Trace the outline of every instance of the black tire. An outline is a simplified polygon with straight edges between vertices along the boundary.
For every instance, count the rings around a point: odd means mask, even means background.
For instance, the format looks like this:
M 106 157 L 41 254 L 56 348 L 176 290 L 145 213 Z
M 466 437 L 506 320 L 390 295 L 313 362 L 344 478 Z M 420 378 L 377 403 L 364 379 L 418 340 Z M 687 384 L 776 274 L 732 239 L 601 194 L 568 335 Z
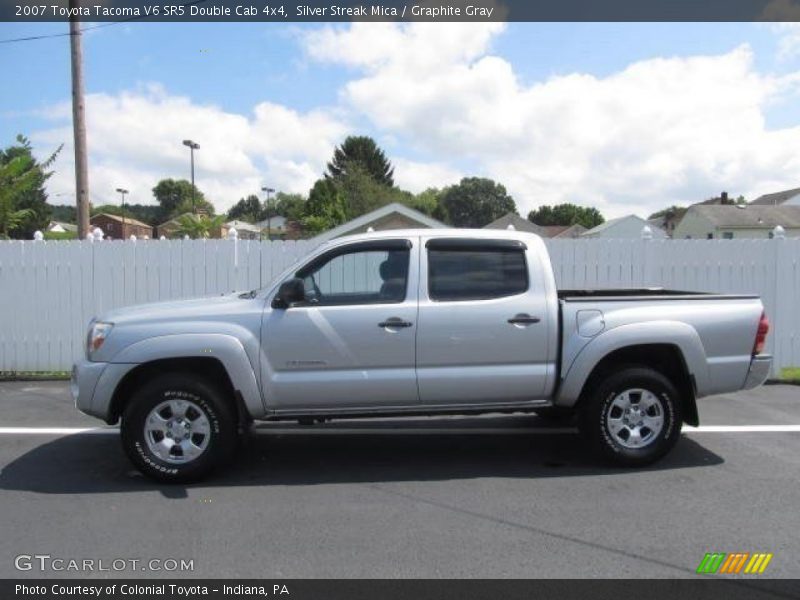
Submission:
M 676 388 L 670 380 L 659 372 L 650 368 L 638 366 L 628 366 L 608 375 L 593 386 L 581 401 L 579 416 L 579 428 L 591 451 L 599 454 L 614 464 L 629 467 L 638 467 L 650 464 L 661 458 L 672 449 L 679 439 L 682 424 L 681 399 Z M 663 419 L 660 431 L 639 426 L 632 428 L 637 431 L 642 441 L 640 447 L 630 447 L 631 441 L 619 439 L 627 432 L 630 437 L 631 429 L 625 426 L 616 436 L 609 426 L 609 416 L 616 420 L 622 412 L 618 405 L 614 406 L 615 399 L 629 390 L 643 390 L 650 392 L 657 403 L 656 407 L 651 396 L 646 396 L 651 407 L 648 417 L 660 410 Z M 637 391 L 633 391 L 630 396 L 632 407 L 642 406 L 644 395 Z
M 187 482 L 199 480 L 216 468 L 230 460 L 235 453 L 239 439 L 237 422 L 233 399 L 225 397 L 216 386 L 194 374 L 183 373 L 162 374 L 145 383 L 133 393 L 123 412 L 121 428 L 121 437 L 123 448 L 131 461 L 144 475 L 161 482 Z M 191 433 L 191 440 L 205 447 L 195 459 L 185 458 L 181 455 L 172 456 L 171 448 L 167 460 L 155 453 L 148 442 L 148 435 L 153 442 L 153 432 L 146 432 L 145 425 L 152 411 L 160 405 L 171 401 L 182 402 L 181 406 L 190 406 L 185 420 L 197 419 L 200 415 L 206 419 L 208 433 Z M 200 409 L 200 413 L 192 406 Z

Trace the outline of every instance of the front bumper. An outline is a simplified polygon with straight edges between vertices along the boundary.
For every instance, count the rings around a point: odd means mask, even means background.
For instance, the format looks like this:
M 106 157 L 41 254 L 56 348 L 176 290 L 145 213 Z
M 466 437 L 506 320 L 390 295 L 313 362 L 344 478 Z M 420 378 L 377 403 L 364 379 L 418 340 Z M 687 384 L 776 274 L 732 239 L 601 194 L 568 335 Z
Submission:
M 767 380 L 772 370 L 773 357 L 770 355 L 756 355 L 751 361 L 750 366 L 743 388 L 747 390 L 752 389 L 761 385 Z

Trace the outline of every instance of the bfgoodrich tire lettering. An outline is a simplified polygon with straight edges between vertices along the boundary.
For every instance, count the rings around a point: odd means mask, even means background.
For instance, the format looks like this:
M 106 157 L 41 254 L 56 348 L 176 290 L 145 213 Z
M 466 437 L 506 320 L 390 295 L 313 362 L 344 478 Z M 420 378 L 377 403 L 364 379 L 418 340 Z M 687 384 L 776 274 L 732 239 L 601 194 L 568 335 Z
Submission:
M 123 447 L 129 458 L 142 473 L 156 480 L 170 482 L 185 482 L 199 479 L 231 458 L 237 446 L 237 423 L 232 401 L 224 396 L 217 387 L 193 374 L 163 374 L 148 382 L 134 392 L 123 414 L 121 433 Z
M 679 440 L 682 421 L 681 400 L 675 387 L 670 380 L 656 370 L 645 367 L 629 366 L 609 375 L 588 391 L 581 403 L 579 423 L 581 432 L 592 450 L 614 463 L 625 466 L 645 466 L 663 457 Z

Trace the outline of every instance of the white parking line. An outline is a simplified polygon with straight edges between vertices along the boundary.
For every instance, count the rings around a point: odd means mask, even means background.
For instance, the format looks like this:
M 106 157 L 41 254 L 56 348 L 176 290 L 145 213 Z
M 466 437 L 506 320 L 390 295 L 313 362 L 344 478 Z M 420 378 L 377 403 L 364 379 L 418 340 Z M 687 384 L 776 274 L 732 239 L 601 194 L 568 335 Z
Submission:
M 0 435 L 69 435 L 86 433 L 95 434 L 113 433 L 118 434 L 119 428 L 78 428 L 56 427 L 0 427 Z
M 262 426 L 255 429 L 255 433 L 261 435 L 439 435 L 524 435 L 535 434 L 539 435 L 568 434 L 577 434 L 577 428 L 545 428 L 527 427 L 491 428 L 426 428 L 422 427 L 408 428 L 397 427 L 393 428 L 350 428 L 344 427 L 296 428 Z M 706 425 L 698 427 L 684 426 L 682 431 L 687 434 L 702 433 L 777 433 L 800 432 L 800 424 L 791 424 L 787 425 Z M 85 434 L 119 434 L 119 428 L 100 427 L 96 428 L 60 427 L 0 427 L 0 435 L 62 435 Z
M 694 427 L 684 425 L 682 431 L 685 433 L 749 433 L 755 432 L 759 433 L 774 432 L 800 432 L 800 425 L 786 424 L 788 425 L 709 425 Z

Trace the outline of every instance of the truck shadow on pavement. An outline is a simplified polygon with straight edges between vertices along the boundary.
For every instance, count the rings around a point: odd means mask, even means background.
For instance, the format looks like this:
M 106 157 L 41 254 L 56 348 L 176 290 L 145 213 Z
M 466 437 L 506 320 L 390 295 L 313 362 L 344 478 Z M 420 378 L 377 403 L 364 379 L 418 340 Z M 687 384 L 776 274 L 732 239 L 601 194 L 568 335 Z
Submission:
M 385 426 L 360 423 L 354 428 L 346 424 L 306 428 L 281 426 L 282 433 L 261 429 L 247 439 L 233 464 L 216 472 L 207 481 L 190 485 L 167 485 L 150 481 L 135 471 L 123 453 L 117 434 L 74 434 L 38 445 L 6 465 L 0 473 L 0 489 L 53 494 L 76 494 L 138 492 L 157 489 L 168 498 L 186 498 L 187 489 L 219 486 L 300 485 L 413 481 L 439 481 L 490 477 L 534 479 L 538 478 L 617 475 L 631 470 L 610 467 L 589 453 L 576 433 L 562 431 L 530 433 L 505 431 L 471 433 L 461 428 L 457 434 L 442 432 L 445 427 L 454 427 L 454 420 L 437 429 L 435 421 L 427 421 L 430 432 L 418 429 L 409 434 L 395 424 Z M 719 465 L 724 459 L 684 436 L 670 454 L 655 465 L 633 471 L 643 473 Z M 515 424 L 524 426 L 526 419 L 516 419 Z

